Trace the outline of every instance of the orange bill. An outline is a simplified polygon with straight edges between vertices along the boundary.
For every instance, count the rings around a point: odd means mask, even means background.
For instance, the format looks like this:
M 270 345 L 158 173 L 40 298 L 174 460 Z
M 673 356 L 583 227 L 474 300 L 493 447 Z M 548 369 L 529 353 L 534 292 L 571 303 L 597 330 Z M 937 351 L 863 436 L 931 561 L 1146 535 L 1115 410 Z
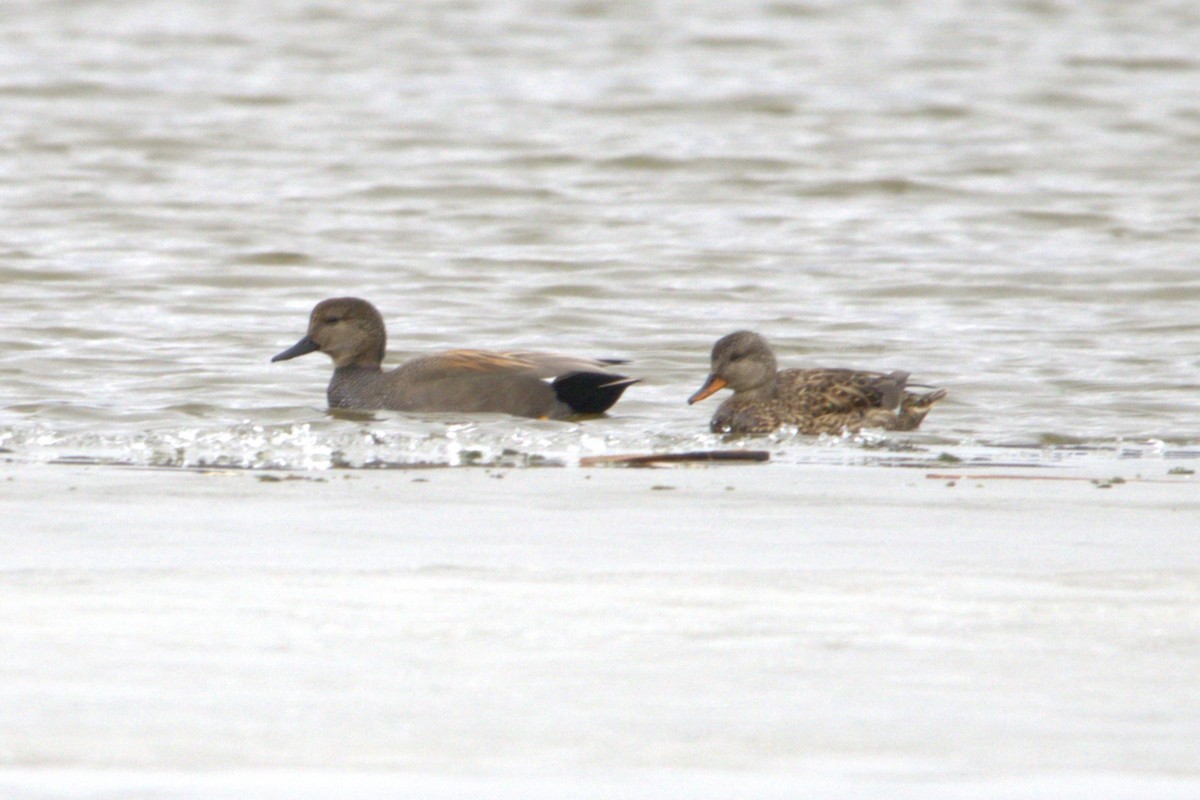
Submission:
M 688 399 L 688 405 L 693 404 L 708 397 L 723 388 L 727 386 L 727 381 L 713 374 L 711 374 L 699 390 Z

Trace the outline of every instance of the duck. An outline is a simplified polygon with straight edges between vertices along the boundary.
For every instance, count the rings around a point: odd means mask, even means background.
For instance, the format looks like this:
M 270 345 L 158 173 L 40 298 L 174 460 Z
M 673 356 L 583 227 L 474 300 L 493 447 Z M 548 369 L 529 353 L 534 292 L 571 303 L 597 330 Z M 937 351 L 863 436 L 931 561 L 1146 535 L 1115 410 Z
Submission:
M 627 388 L 640 380 L 613 373 L 610 368 L 621 360 L 584 358 L 532 351 L 499 352 L 479 349 L 455 349 L 418 356 L 387 372 L 382 369 L 387 341 L 384 319 L 374 305 L 359 297 L 336 297 L 317 302 L 310 315 L 306 335 L 289 348 L 271 358 L 271 362 L 283 361 L 319 351 L 332 358 L 334 371 L 326 393 L 330 408 L 419 412 L 499 413 L 531 418 L 556 419 L 602 414 L 615 404 Z
M 934 405 L 948 394 L 943 388 L 923 393 L 908 392 L 909 373 L 900 371 L 885 373 L 842 368 L 778 369 L 776 358 L 767 340 L 759 333 L 738 330 L 717 340 L 711 352 L 711 372 L 703 384 L 687 401 L 690 406 L 728 387 L 734 393 L 719 406 L 709 424 L 712 432 L 756 434 L 770 433 L 783 426 L 793 426 L 803 435 L 839 434 L 873 427 L 897 431 L 915 431 Z

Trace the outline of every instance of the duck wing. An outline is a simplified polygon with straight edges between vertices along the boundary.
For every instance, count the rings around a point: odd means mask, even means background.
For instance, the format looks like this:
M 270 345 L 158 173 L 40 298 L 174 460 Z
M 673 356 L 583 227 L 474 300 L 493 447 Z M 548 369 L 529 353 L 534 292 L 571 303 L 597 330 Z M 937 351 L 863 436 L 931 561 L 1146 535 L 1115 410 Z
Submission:
M 622 363 L 618 360 L 601 360 L 535 351 L 508 351 L 504 352 L 475 349 L 455 349 L 418 357 L 400 367 L 406 371 L 419 371 L 422 376 L 436 376 L 442 374 L 521 374 L 541 379 L 547 379 L 578 372 L 607 373 L 612 365 Z
M 805 410 L 805 414 L 811 416 L 859 412 L 875 409 L 892 411 L 899 407 L 903 398 L 909 373 L 901 371 L 885 373 L 836 368 L 792 369 L 781 371 L 778 378 L 778 395 L 785 402 Z
M 509 351 L 499 354 L 516 362 L 527 365 L 524 369 L 533 373 L 542 378 L 551 378 L 574 373 L 599 373 L 610 372 L 611 366 L 627 362 L 620 359 L 595 359 L 536 351 Z

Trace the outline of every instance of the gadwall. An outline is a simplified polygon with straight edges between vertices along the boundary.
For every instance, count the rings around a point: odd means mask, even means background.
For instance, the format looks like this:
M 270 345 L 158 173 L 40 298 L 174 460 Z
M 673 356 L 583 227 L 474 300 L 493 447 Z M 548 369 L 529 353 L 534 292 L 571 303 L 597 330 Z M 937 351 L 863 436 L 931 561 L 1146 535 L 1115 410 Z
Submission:
M 946 391 L 939 389 L 923 394 L 906 391 L 908 372 L 881 373 L 831 368 L 777 370 L 776 358 L 762 335 L 747 331 L 737 331 L 719 339 L 712 349 L 711 373 L 703 385 L 687 402 L 693 404 L 728 386 L 734 393 L 717 410 L 710 423 L 712 432 L 767 433 L 785 425 L 796 427 L 800 433 L 810 435 L 874 428 L 893 430 L 916 430 L 934 403 L 946 396 Z
M 319 350 L 332 358 L 335 370 L 328 388 L 328 404 L 334 408 L 383 409 L 417 412 L 497 412 L 526 417 L 559 419 L 582 414 L 601 414 L 613 405 L 635 380 L 610 372 L 608 368 L 619 361 L 594 360 L 539 352 L 496 352 L 468 349 L 456 349 L 418 357 L 386 373 L 381 369 L 386 343 L 386 330 L 382 316 L 372 304 L 360 298 L 331 298 L 318 303 L 311 313 L 306 336 L 270 360 L 279 362 Z

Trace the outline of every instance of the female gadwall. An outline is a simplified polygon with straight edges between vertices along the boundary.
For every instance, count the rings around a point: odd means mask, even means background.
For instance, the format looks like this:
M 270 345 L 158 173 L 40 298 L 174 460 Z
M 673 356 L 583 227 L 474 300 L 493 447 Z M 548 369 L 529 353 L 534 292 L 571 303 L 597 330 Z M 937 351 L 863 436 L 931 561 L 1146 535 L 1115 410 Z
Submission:
M 717 410 L 709 425 L 714 432 L 767 433 L 785 425 L 794 426 L 803 434 L 839 433 L 867 428 L 882 428 L 890 430 L 916 430 L 934 403 L 946 396 L 945 390 L 938 389 L 925 394 L 906 392 L 907 372 L 880 373 L 828 368 L 778 370 L 774 354 L 764 338 L 754 332 L 738 331 L 717 340 L 711 355 L 712 370 L 705 383 L 687 402 L 693 404 L 728 386 L 735 392 Z
M 612 362 L 535 352 L 493 352 L 482 350 L 458 349 L 418 357 L 387 373 L 380 370 L 386 346 L 386 329 L 381 315 L 371 303 L 357 298 L 331 298 L 318 303 L 312 311 L 306 335 L 293 346 L 273 357 L 272 361 L 286 360 L 318 350 L 332 357 L 335 371 L 328 387 L 328 404 L 335 408 L 380 409 L 420 412 L 495 412 L 527 417 L 560 419 L 580 414 L 599 414 L 609 409 L 635 380 L 607 371 Z

